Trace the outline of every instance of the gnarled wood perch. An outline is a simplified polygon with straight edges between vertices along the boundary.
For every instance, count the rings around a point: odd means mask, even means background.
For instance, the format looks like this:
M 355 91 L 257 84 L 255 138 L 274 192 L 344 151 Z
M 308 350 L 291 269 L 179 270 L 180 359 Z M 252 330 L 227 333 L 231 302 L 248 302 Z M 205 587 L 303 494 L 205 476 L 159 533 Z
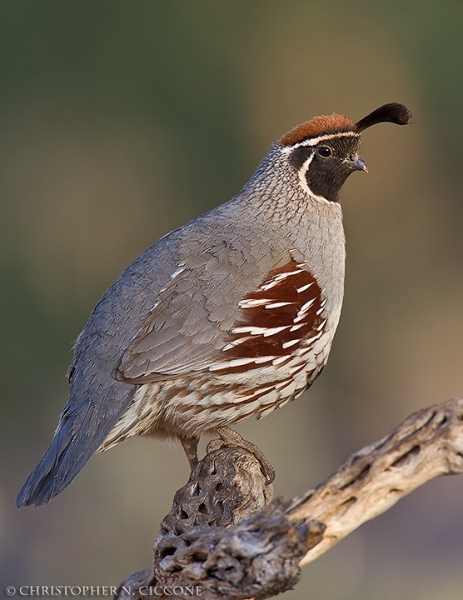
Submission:
M 229 599 L 268 598 L 291 588 L 297 583 L 301 566 L 317 558 L 366 521 L 374 518 L 387 510 L 401 498 L 437 475 L 463 473 L 463 399 L 455 399 L 414 413 L 385 438 L 356 452 L 334 473 L 314 489 L 301 494 L 288 502 L 277 500 L 270 503 L 271 487 L 267 486 L 257 459 L 243 448 L 224 445 L 208 452 L 191 475 L 187 484 L 176 493 L 171 512 L 164 519 L 154 547 L 154 564 L 152 568 L 131 575 L 120 587 L 116 598 L 123 598 L 129 591 L 135 599 L 173 598 Z

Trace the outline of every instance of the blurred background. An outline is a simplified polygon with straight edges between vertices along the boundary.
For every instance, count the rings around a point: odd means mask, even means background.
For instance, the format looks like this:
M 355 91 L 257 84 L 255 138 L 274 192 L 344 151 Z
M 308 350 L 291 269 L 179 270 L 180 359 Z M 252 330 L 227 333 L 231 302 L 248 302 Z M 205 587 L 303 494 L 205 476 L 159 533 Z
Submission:
M 117 585 L 132 571 L 148 567 L 159 521 L 169 511 L 174 491 L 185 483 L 189 471 L 181 448 L 149 440 L 131 440 L 92 460 L 69 488 L 43 509 L 15 509 L 16 494 L 49 443 L 67 394 L 66 372 L 73 343 L 99 297 L 131 260 L 165 233 L 230 198 L 247 181 L 273 141 L 295 125 L 318 114 L 341 113 L 357 120 L 384 102 L 403 101 L 415 114 L 412 127 L 381 125 L 364 133 L 363 152 L 370 174 L 353 176 L 342 190 L 348 252 L 345 305 L 329 364 L 312 389 L 297 401 L 259 422 L 246 421 L 237 430 L 259 445 L 276 468 L 275 493 L 289 497 L 320 482 L 352 452 L 386 434 L 414 410 L 463 394 L 463 218 L 461 153 L 463 132 L 463 3 L 456 0 L 390 0 L 387 4 L 362 0 L 319 2 L 295 0 L 170 1 L 4 0 L 0 4 L 0 217 L 1 429 L 0 553 L 2 594 L 5 585 Z M 319 560 L 304 568 L 301 582 L 287 599 L 349 600 L 430 599 L 461 600 L 463 585 L 463 477 L 444 478 L 429 483 L 374 521 L 366 524 Z

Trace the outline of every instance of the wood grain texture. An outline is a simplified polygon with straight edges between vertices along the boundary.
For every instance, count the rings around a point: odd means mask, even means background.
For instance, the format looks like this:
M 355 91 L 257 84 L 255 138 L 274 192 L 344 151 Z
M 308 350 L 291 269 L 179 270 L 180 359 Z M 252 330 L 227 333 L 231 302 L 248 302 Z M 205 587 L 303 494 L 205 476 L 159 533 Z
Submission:
M 351 456 L 336 472 L 314 489 L 293 499 L 287 514 L 293 519 L 317 518 L 326 525 L 324 540 L 306 555 L 301 564 L 306 564 L 316 559 L 365 522 L 374 518 L 386 511 L 402 498 L 431 479 L 441 475 L 463 473 L 463 399 L 455 399 L 415 412 L 387 436 L 375 443 L 365 447 Z

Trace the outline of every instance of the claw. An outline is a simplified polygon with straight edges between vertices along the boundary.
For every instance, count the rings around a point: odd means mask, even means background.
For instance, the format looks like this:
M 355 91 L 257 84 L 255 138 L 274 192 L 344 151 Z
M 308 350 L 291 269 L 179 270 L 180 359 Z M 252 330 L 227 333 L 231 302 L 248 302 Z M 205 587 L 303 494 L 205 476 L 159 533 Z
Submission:
M 275 477 L 275 470 L 264 454 L 255 444 L 244 439 L 240 434 L 225 425 L 224 427 L 220 427 L 216 430 L 222 440 L 231 445 L 235 445 L 244 448 L 254 455 L 261 465 L 261 469 L 266 481 L 266 485 L 270 485 L 274 481 Z M 210 444 L 217 442 L 220 440 L 212 440 Z

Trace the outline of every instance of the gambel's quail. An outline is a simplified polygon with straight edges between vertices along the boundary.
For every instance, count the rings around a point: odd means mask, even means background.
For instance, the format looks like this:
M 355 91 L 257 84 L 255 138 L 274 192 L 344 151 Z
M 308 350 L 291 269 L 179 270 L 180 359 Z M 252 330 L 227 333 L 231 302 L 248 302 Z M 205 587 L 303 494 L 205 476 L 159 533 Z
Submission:
M 256 171 L 237 197 L 170 233 L 136 259 L 102 296 L 77 340 L 68 376 L 71 389 L 51 444 L 19 494 L 17 505 L 43 505 L 69 485 L 96 450 L 105 450 L 134 435 L 179 438 L 193 467 L 197 461 L 196 446 L 201 435 L 215 431 L 223 438 L 254 447 L 227 427 L 251 415 L 262 416 L 298 397 L 314 381 L 326 363 L 340 315 L 344 283 L 345 241 L 338 193 L 351 172 L 368 170 L 359 153 L 361 131 L 383 121 L 403 125 L 412 121 L 409 111 L 401 104 L 393 103 L 382 106 L 357 123 L 342 115 L 319 116 L 300 125 L 275 142 Z M 262 459 L 270 480 L 271 468 Z

